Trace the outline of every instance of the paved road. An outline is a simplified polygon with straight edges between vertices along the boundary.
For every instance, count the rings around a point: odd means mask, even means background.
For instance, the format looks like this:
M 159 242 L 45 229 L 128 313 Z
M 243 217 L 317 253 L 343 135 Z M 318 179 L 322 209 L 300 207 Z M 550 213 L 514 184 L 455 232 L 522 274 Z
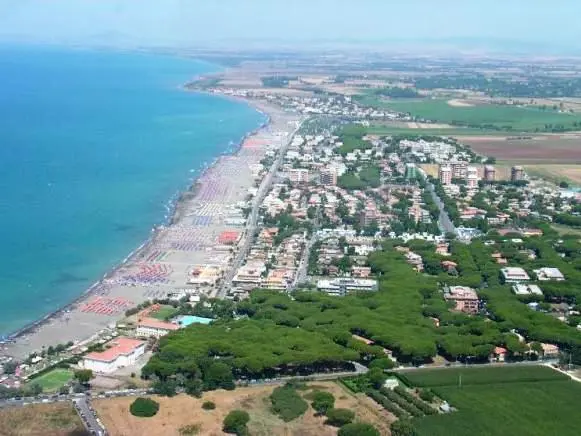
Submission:
M 308 240 L 303 251 L 299 264 L 295 278 L 289 289 L 289 293 L 296 288 L 300 284 L 306 282 L 308 270 L 309 259 L 311 251 L 313 246 L 317 240 L 316 233 L 320 226 L 321 216 L 321 211 L 322 210 L 318 209 L 313 228 L 313 233 L 312 237 Z
M 428 190 L 431 194 L 433 199 L 438 207 L 440 212 L 439 217 L 438 224 L 442 232 L 447 232 L 456 234 L 456 229 L 445 210 L 445 206 L 440 198 L 435 191 L 433 184 L 427 182 L 426 186 Z
M 86 429 L 92 434 L 102 436 L 107 434 L 106 429 L 101 424 L 96 415 L 96 413 L 93 409 L 90 403 L 90 397 L 85 396 L 73 400 L 73 404 L 83 423 Z
M 251 211 L 248 217 L 245 231 L 246 235 L 243 245 L 239 248 L 234 260 L 229 270 L 225 273 L 222 285 L 215 295 L 219 298 L 224 298 L 231 286 L 232 281 L 238 269 L 243 263 L 254 239 L 254 233 L 256 230 L 258 221 L 259 209 L 265 196 L 268 192 L 275 176 L 281 166 L 287 150 L 296 134 L 306 120 L 303 120 L 295 130 L 289 136 L 287 142 L 279 149 L 277 157 L 271 166 L 267 174 L 263 179 L 256 194 Z

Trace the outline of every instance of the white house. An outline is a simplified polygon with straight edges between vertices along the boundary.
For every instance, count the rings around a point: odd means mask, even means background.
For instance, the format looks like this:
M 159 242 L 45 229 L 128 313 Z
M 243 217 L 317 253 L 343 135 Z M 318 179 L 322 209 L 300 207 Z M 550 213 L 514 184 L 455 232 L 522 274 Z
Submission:
M 517 283 L 526 281 L 530 280 L 530 278 L 526 271 L 522 268 L 518 267 L 507 267 L 500 270 L 503 277 L 505 283 Z
M 110 373 L 115 371 L 120 368 L 134 364 L 139 357 L 145 353 L 145 348 L 146 342 L 139 340 L 132 339 L 124 337 L 119 337 L 105 345 L 110 347 L 101 352 L 92 352 L 83 357 L 82 365 L 85 369 L 89 369 L 97 373 Z
M 564 275 L 560 271 L 558 268 L 548 268 L 547 267 L 533 270 L 539 281 L 564 281 L 565 279 Z

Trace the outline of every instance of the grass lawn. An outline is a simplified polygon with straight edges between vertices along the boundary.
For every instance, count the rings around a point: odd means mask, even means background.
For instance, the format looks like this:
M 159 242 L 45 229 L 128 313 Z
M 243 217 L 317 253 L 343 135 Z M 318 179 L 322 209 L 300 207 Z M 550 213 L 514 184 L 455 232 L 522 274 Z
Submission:
M 169 306 L 162 306 L 159 311 L 152 313 L 151 316 L 156 319 L 160 320 L 164 320 L 170 317 L 178 311 L 172 306 L 167 305 Z
M 572 123 L 581 121 L 581 115 L 561 113 L 553 111 L 543 111 L 538 109 L 512 106 L 488 104 L 465 107 L 457 107 L 449 105 L 447 101 L 442 99 L 404 100 L 382 100 L 375 97 L 365 97 L 360 100 L 364 104 L 376 107 L 391 109 L 398 112 L 409 113 L 418 117 L 444 123 L 461 123 L 477 125 L 489 125 L 501 128 L 511 126 L 514 132 L 533 132 L 536 128 L 543 130 L 546 124 L 561 124 L 567 127 L 572 127 Z
M 65 369 L 55 369 L 36 378 L 31 379 L 28 383 L 34 384 L 38 384 L 42 387 L 44 392 L 53 392 L 57 390 L 64 385 L 73 378 L 73 372 L 69 370 Z
M 533 436 L 552 435 L 568 436 L 578 435 L 581 427 L 581 414 L 578 413 L 577 402 L 581 395 L 581 384 L 570 380 L 567 376 L 542 366 L 507 366 L 503 367 L 490 367 L 416 370 L 405 373 L 402 378 L 413 385 L 430 387 L 439 397 L 447 401 L 457 410 L 453 412 L 414 419 L 413 424 L 419 436 L 469 435 L 488 436 L 521 435 Z

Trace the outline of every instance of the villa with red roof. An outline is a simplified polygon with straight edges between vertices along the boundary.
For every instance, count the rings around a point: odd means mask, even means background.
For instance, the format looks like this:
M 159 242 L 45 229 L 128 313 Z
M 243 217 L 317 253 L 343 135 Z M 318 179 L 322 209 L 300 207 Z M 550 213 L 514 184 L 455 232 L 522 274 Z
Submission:
M 139 340 L 132 339 L 124 337 L 119 337 L 108 343 L 105 350 L 101 352 L 92 352 L 86 355 L 81 363 L 84 368 L 92 370 L 93 372 L 107 374 L 115 371 L 120 368 L 134 364 L 138 358 L 145 353 L 145 348 L 146 342 Z

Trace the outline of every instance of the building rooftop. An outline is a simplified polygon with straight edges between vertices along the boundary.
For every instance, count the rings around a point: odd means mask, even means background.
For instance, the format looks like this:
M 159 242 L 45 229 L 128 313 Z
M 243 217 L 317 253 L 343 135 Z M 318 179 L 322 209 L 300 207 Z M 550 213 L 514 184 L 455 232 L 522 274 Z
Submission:
M 139 347 L 146 343 L 143 341 L 124 337 L 120 337 L 108 343 L 111 347 L 102 352 L 92 352 L 86 355 L 84 359 L 89 359 L 107 362 L 112 362 L 121 356 L 130 354 Z
M 138 327 L 142 327 L 158 329 L 171 331 L 179 329 L 178 325 L 168 322 L 162 321 L 152 318 L 146 318 L 138 321 Z
M 506 279 L 510 279 L 529 280 L 530 278 L 528 274 L 523 268 L 517 267 L 508 267 L 500 269 L 502 273 Z

